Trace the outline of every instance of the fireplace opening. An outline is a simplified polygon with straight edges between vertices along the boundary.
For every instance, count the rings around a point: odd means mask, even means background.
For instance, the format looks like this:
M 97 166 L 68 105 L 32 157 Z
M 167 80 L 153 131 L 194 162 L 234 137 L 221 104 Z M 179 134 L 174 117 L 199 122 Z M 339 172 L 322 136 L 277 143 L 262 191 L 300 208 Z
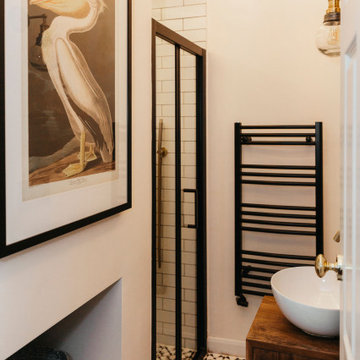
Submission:
M 120 280 L 96 296 L 34 340 L 11 356 L 6 360 L 72 360 L 81 359 L 94 360 L 105 359 L 109 360 L 121 358 L 121 339 L 122 331 L 121 327 L 122 319 L 122 281 Z

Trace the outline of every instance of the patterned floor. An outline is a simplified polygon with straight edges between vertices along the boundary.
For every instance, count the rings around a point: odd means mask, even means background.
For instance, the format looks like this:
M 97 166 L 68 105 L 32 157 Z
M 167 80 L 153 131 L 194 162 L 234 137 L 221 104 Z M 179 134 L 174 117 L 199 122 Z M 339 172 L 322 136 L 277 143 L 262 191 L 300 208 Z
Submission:
M 176 360 L 176 351 L 174 346 L 160 345 L 158 345 L 157 350 L 157 355 L 156 359 L 159 360 Z M 188 349 L 183 349 L 182 358 L 184 360 L 192 360 L 195 354 L 195 351 Z
M 239 360 L 244 360 L 246 359 L 227 355 L 216 354 L 209 354 L 203 359 L 206 360 Z
M 171 346 L 162 345 L 158 345 L 157 354 L 157 360 L 176 360 L 175 351 L 175 347 Z M 245 359 L 237 357 L 227 355 L 215 354 L 209 354 L 203 359 L 206 360 L 245 360 Z M 185 360 L 192 360 L 195 354 L 195 351 L 188 349 L 183 349 L 182 359 Z

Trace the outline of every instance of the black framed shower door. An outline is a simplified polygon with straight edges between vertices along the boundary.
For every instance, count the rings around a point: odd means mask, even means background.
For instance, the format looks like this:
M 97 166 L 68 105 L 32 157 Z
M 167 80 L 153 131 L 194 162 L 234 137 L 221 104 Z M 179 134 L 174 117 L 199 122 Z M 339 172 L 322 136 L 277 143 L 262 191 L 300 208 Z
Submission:
M 152 128 L 153 135 L 152 148 L 152 345 L 152 359 L 156 360 L 159 349 L 165 354 L 171 349 L 176 355 L 176 360 L 182 359 L 184 348 L 189 348 L 186 359 L 202 359 L 207 351 L 206 249 L 206 78 L 206 51 L 153 19 L 152 26 L 152 85 L 153 97 Z

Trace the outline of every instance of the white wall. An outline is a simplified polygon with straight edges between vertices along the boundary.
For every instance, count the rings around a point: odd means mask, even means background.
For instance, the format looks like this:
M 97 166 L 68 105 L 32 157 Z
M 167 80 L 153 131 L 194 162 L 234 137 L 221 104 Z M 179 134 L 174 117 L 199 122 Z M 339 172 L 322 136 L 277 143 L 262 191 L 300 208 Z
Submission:
M 122 325 L 122 360 L 150 359 L 151 251 L 151 59 L 150 55 L 151 33 L 151 2 L 136 0 L 133 4 L 133 209 L 96 224 L 1 260 L 0 261 L 0 359 L 4 359 L 49 328 L 117 280 L 122 277 L 123 308 Z M 119 357 L 114 353 L 114 359 Z
M 331 240 L 332 236 L 339 228 L 340 206 L 340 121 L 340 76 L 339 59 L 329 58 L 319 53 L 315 47 L 315 34 L 321 23 L 327 4 L 326 0 L 279 0 L 275 1 L 261 0 L 208 0 L 208 187 L 208 285 L 209 349 L 217 351 L 225 351 L 244 355 L 244 342 L 261 298 L 248 296 L 249 308 L 243 308 L 236 305 L 234 294 L 234 210 L 233 127 L 234 121 L 249 124 L 297 124 L 319 121 L 324 122 L 324 189 L 325 221 L 325 253 L 333 261 L 339 248 Z

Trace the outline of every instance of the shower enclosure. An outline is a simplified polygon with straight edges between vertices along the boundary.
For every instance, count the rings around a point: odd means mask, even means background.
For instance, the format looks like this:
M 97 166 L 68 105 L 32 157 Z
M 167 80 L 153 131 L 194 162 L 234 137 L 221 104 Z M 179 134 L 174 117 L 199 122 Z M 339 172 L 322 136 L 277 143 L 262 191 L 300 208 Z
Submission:
M 202 359 L 206 352 L 206 219 L 205 118 L 205 50 L 153 20 L 153 145 L 152 152 L 153 174 L 153 248 L 152 287 L 153 295 L 152 328 L 152 359 Z

